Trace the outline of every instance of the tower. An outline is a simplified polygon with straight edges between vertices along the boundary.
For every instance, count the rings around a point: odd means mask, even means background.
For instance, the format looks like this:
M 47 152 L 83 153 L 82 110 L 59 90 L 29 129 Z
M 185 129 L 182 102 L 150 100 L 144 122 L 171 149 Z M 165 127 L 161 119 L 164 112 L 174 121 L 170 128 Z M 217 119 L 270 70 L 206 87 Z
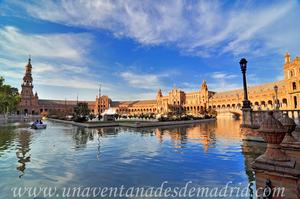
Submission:
M 203 105 L 204 109 L 206 109 L 207 108 L 209 95 L 208 94 L 208 88 L 207 84 L 205 80 L 204 79 L 201 85 L 200 92 L 200 97 L 199 95 L 200 99 L 199 100 L 202 105 Z
M 285 57 L 285 64 L 289 63 L 290 61 L 291 56 L 290 55 L 288 52 L 286 52 Z
M 157 98 L 161 98 L 163 96 L 162 93 L 161 89 L 159 89 L 157 93 Z
M 161 113 L 163 109 L 162 98 L 163 97 L 161 89 L 159 89 L 157 93 L 156 99 L 157 105 L 157 113 Z
M 25 67 L 25 73 L 23 78 L 23 82 L 21 86 L 21 100 L 18 106 L 18 113 L 27 114 L 37 114 L 38 112 L 38 96 L 36 92 L 34 95 L 33 90 L 33 84 L 32 71 L 31 58 L 29 57 L 27 65 Z
M 286 85 L 286 89 L 287 89 L 289 95 L 287 101 L 288 107 L 291 109 L 299 109 L 300 107 L 300 100 L 299 102 L 300 96 L 300 80 L 299 82 L 300 76 L 300 58 L 298 57 L 297 57 L 293 60 L 291 60 L 291 56 L 288 52 L 285 54 L 284 61 L 284 80 Z

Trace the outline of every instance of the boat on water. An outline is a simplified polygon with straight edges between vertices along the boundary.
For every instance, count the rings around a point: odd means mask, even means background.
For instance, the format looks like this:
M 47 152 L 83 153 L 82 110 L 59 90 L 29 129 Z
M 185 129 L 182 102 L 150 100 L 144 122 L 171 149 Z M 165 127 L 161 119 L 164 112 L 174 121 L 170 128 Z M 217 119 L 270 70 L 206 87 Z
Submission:
M 47 125 L 48 124 L 41 123 L 43 124 L 39 123 L 33 123 L 31 126 L 32 129 L 46 129 Z

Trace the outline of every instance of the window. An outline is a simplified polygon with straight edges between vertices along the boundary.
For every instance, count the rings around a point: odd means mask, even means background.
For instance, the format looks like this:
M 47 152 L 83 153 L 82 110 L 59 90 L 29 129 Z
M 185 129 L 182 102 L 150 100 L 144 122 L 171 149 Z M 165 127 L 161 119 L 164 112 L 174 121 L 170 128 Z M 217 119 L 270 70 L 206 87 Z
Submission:
M 295 90 L 296 90 L 296 82 L 293 82 L 292 85 L 292 89 Z

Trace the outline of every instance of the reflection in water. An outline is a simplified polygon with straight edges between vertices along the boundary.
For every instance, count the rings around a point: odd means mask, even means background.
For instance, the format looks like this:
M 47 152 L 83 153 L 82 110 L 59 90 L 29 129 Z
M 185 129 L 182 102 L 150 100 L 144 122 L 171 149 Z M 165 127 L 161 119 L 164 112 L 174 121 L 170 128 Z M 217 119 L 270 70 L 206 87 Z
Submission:
M 243 141 L 242 148 L 242 152 L 245 158 L 245 169 L 249 179 L 249 182 L 255 181 L 255 178 L 254 173 L 251 167 L 251 165 L 257 157 L 258 157 L 265 152 L 266 148 L 266 143 L 260 142 L 247 141 Z
M 206 124 L 198 125 L 192 125 L 188 126 L 174 127 L 158 128 L 155 130 L 155 134 L 160 143 L 161 143 L 165 140 L 171 139 L 173 143 L 175 148 L 184 148 L 186 143 L 189 141 L 190 142 L 197 142 L 201 143 L 204 147 L 204 149 L 207 153 L 209 146 L 209 145 L 213 145 L 215 140 L 214 130 L 215 128 L 215 123 L 204 123 Z
M 97 146 L 97 157 L 96 155 L 98 161 L 100 159 L 101 151 L 101 138 L 103 134 L 103 133 L 102 129 L 98 129 L 98 133 L 97 140 L 98 141 Z
M 215 122 L 178 126 L 136 129 L 130 128 L 113 128 L 83 129 L 68 125 L 48 122 L 47 130 L 35 131 L 20 126 L 0 131 L 0 187 L 5 185 L 5 181 L 14 186 L 20 186 L 25 182 L 31 186 L 41 184 L 51 186 L 66 186 L 70 185 L 91 186 L 118 186 L 122 184 L 129 186 L 143 185 L 148 186 L 159 186 L 161 182 L 168 181 L 171 186 L 181 186 L 191 179 L 196 185 L 215 186 L 222 185 L 229 181 L 247 183 L 254 180 L 250 164 L 253 160 L 264 151 L 264 144 L 242 142 L 239 125 L 241 121 L 235 121 L 230 118 L 221 118 Z M 15 162 L 17 161 L 18 176 L 21 171 L 21 179 L 10 177 L 16 174 Z M 3 195 L 9 197 L 9 190 Z M 218 174 L 221 169 L 223 175 Z M 261 144 L 263 149 L 258 150 Z M 26 171 L 26 175 L 22 177 Z
M 0 157 L 5 153 L 5 149 L 6 150 L 13 144 L 15 137 L 15 132 L 14 132 L 16 128 L 15 126 L 7 125 L 9 126 L 4 126 L 0 127 Z
M 30 162 L 30 154 L 28 154 L 30 150 L 31 138 L 31 133 L 27 131 L 21 131 L 18 136 L 17 142 L 18 141 L 16 152 L 16 157 L 17 155 L 19 165 L 17 167 L 17 171 L 18 169 L 21 173 L 21 175 L 19 175 L 19 179 L 20 178 L 24 175 L 26 167 L 26 163 Z
M 82 149 L 86 148 L 86 145 L 88 141 L 92 138 L 93 141 L 93 135 L 92 133 L 87 131 L 83 128 L 78 128 L 77 133 L 76 131 L 74 135 L 73 134 L 73 138 L 75 143 L 75 148 L 78 149 Z

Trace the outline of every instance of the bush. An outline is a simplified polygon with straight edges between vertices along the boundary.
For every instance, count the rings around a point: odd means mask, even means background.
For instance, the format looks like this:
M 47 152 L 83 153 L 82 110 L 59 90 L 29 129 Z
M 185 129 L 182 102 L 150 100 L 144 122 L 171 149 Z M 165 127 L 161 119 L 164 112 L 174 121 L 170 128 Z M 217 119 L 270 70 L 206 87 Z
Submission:
M 88 119 L 89 114 L 90 116 L 90 111 L 88 107 L 88 104 L 86 103 L 78 103 L 74 108 L 74 121 L 77 122 L 86 122 Z

